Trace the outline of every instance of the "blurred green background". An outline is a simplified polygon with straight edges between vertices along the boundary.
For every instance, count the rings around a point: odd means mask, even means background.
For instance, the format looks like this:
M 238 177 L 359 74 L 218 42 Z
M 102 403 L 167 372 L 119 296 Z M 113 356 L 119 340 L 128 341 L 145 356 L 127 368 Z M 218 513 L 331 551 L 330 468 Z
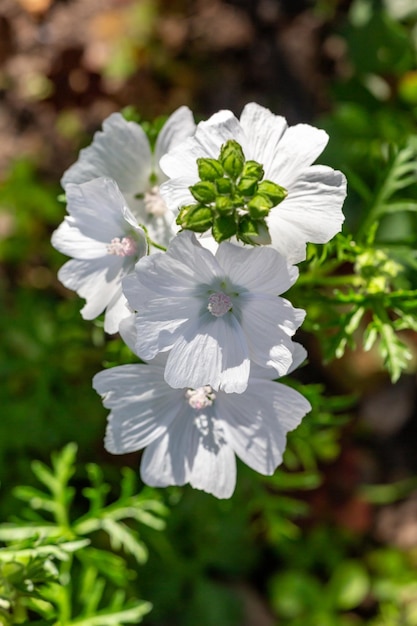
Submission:
M 308 122 L 327 129 L 331 141 L 320 161 L 346 172 L 351 190 L 346 205 L 346 232 L 354 232 L 360 220 L 361 176 L 371 188 L 377 176 L 375 155 L 380 142 L 402 142 L 417 131 L 417 6 L 414 0 L 166 0 L 2 0 L 0 4 L 0 443 L 0 521 L 12 520 L 20 509 L 13 490 L 17 485 L 36 483 L 29 465 L 35 459 L 48 463 L 50 454 L 72 441 L 79 445 L 75 485 L 85 487 L 84 463 L 100 464 L 115 495 L 123 465 L 138 469 L 140 454 L 114 458 L 103 450 L 106 413 L 91 386 L 91 377 L 105 366 L 130 360 L 119 339 L 105 336 L 100 322 L 84 322 L 79 313 L 81 301 L 58 282 L 56 272 L 66 259 L 50 246 L 50 235 L 65 216 L 65 205 L 58 201 L 60 177 L 109 114 L 132 104 L 143 120 L 153 120 L 187 103 L 199 120 L 224 107 L 238 114 L 247 101 L 255 101 L 288 118 L 289 123 Z M 307 327 L 300 339 L 309 348 L 309 364 L 292 384 L 304 383 L 314 411 L 291 436 L 284 467 L 267 479 L 239 464 L 237 490 L 231 501 L 220 501 L 187 487 L 162 490 L 156 497 L 169 507 L 165 532 L 143 527 L 140 534 L 150 553 L 142 567 L 128 561 L 133 574 L 125 583 L 130 592 L 155 605 L 142 623 L 157 626 L 272 626 L 417 625 L 417 442 L 416 333 L 408 332 L 404 338 L 413 356 L 407 371 L 393 385 L 376 354 L 358 348 L 345 351 L 343 358 L 324 366 L 320 337 Z M 399 239 L 416 251 L 417 225 L 415 212 L 389 216 L 381 225 L 381 237 Z M 409 283 L 416 289 L 417 261 L 414 253 L 407 257 Z M 84 509 L 81 498 L 73 503 L 78 512 Z

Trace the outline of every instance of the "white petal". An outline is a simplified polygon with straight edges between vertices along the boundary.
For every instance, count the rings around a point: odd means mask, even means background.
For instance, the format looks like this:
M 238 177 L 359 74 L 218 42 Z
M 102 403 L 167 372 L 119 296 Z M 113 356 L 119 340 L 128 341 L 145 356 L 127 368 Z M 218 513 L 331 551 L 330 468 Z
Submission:
M 241 393 L 246 388 L 249 375 L 250 364 L 247 343 L 238 322 L 233 314 L 229 314 L 216 318 L 207 312 L 198 319 L 184 325 L 169 354 L 165 372 L 165 379 L 169 385 L 175 388 L 196 388 L 206 385 L 210 385 L 216 390 L 221 388 L 228 392 Z
M 239 314 L 242 328 L 248 341 L 251 359 L 263 367 L 274 367 L 280 376 L 285 375 L 291 366 L 293 359 L 292 354 L 293 350 L 292 343 L 290 338 L 303 321 L 305 314 L 303 310 L 294 308 L 287 300 L 278 297 L 258 295 L 247 293 L 239 296 Z
M 341 229 L 344 218 L 341 208 L 346 195 L 346 180 L 342 173 L 323 166 L 315 166 L 308 169 L 296 182 L 284 202 L 272 210 L 267 219 L 273 246 L 293 262 L 299 262 L 305 258 L 305 242 L 322 243 L 328 242 Z
M 190 473 L 190 477 L 189 481 L 192 487 L 200 489 L 221 499 L 230 498 L 235 488 L 236 480 L 236 464 L 235 455 L 232 448 L 227 443 L 224 436 L 224 428 L 218 420 L 209 420 L 209 431 L 199 443 Z M 196 437 L 199 434 L 197 430 L 193 431 Z
M 131 314 L 127 301 L 120 289 L 112 301 L 107 305 L 104 320 L 104 331 L 110 334 L 113 334 L 119 331 L 119 327 L 122 320 L 130 316 Z
M 71 224 L 77 228 L 86 236 L 99 241 L 108 243 L 115 237 L 120 237 L 131 230 L 130 224 L 125 220 L 123 213 L 125 206 L 125 201 L 117 185 L 113 180 L 106 178 L 98 178 L 79 185 L 68 184 L 66 191 L 67 197 L 67 210 L 71 217 Z
M 199 301 L 188 298 L 173 298 L 169 301 L 165 298 L 154 298 L 148 301 L 145 308 L 140 306 L 136 318 L 136 327 L 137 333 L 136 350 L 138 355 L 145 360 L 149 360 L 154 358 L 158 352 L 169 350 L 182 334 L 184 326 L 190 318 L 195 320 L 198 316 L 200 307 Z
M 169 178 L 189 177 L 195 182 L 198 178 L 197 158 L 206 157 L 218 159 L 221 146 L 230 139 L 236 140 L 242 147 L 245 153 L 248 149 L 248 142 L 237 118 L 229 111 L 220 111 L 207 120 L 199 123 L 194 136 L 188 139 L 165 155 L 160 162 L 161 168 Z
M 67 216 L 57 229 L 53 233 L 51 240 L 53 246 L 62 253 L 75 258 L 82 259 L 93 259 L 107 255 L 107 244 L 88 237 L 75 226 L 72 218 Z
M 141 127 L 134 122 L 127 122 L 120 113 L 114 113 L 103 122 L 103 131 L 96 132 L 91 146 L 81 150 L 78 161 L 67 170 L 62 179 L 62 184 L 65 189 L 69 183 L 82 183 L 101 176 L 107 176 L 115 180 L 122 192 L 133 193 L 144 192 L 148 185 L 151 168 L 151 153 L 148 139 Z
M 230 445 L 241 459 L 248 465 L 262 474 L 270 475 L 282 461 L 282 455 L 286 446 L 286 433 L 298 426 L 304 416 L 311 408 L 307 400 L 296 391 L 279 383 L 251 378 L 246 393 L 239 395 L 219 394 L 216 400 L 217 412 L 226 422 L 225 428 Z
M 83 318 L 90 320 L 96 318 L 106 307 L 121 290 L 121 279 L 124 272 L 121 257 L 107 255 L 107 257 L 93 260 L 70 260 L 59 270 L 58 275 L 59 280 L 68 288 L 77 292 L 79 296 L 86 299 L 86 304 L 81 311 Z
M 211 411 L 208 414 L 204 428 L 198 427 L 197 420 L 206 416 L 198 416 L 196 421 L 195 411 L 185 410 L 170 426 L 169 431 L 146 448 L 141 465 L 141 476 L 144 482 L 152 486 L 182 485 L 188 482 L 194 487 L 203 490 L 220 498 L 228 498 L 233 494 L 236 478 L 236 466 L 233 452 L 219 433 L 220 426 L 217 420 L 213 420 Z
M 136 354 L 136 343 L 137 335 L 135 322 L 136 316 L 133 312 L 131 314 L 124 318 L 121 322 L 119 326 L 119 332 L 123 340 L 132 352 Z
M 305 124 L 298 124 L 287 129 L 279 144 L 273 163 L 265 168 L 265 178 L 273 181 L 283 186 L 288 190 L 294 183 L 299 178 L 304 176 L 304 172 L 316 159 L 321 154 L 328 142 L 328 136 L 325 131 Z
M 160 186 L 160 193 L 170 211 L 176 214 L 181 207 L 191 204 L 195 204 L 195 200 L 189 190 L 189 187 L 196 183 L 198 179 L 198 175 L 193 173 L 187 176 L 181 176 L 165 182 Z
M 201 246 L 192 232 L 185 231 L 178 234 L 172 241 L 166 253 L 161 253 L 142 258 L 136 265 L 136 273 L 138 281 L 147 288 L 160 295 L 171 296 L 184 296 L 196 294 L 196 289 L 201 289 L 201 285 L 211 285 L 215 278 L 222 278 L 223 272 L 212 253 Z
M 182 106 L 172 113 L 162 128 L 158 136 L 155 147 L 155 162 L 158 168 L 158 179 L 164 175 L 159 169 L 158 163 L 162 156 L 168 152 L 172 148 L 181 143 L 188 137 L 194 134 L 196 127 L 191 110 L 187 106 Z
M 244 108 L 241 115 L 240 120 L 241 125 L 247 137 L 250 138 L 250 155 L 246 158 L 255 159 L 268 170 L 272 167 L 279 149 L 279 143 L 288 126 L 284 117 L 273 114 L 270 110 L 255 103 L 249 103 Z
M 105 446 L 107 450 L 115 454 L 122 454 L 139 450 L 146 446 L 166 432 L 169 425 L 175 418 L 181 406 L 183 394 L 169 388 L 162 379 L 163 369 L 154 365 L 131 364 L 112 368 L 101 372 L 94 377 L 93 386 L 96 391 L 103 396 L 103 403 L 106 408 L 111 409 L 108 421 Z
M 260 292 L 278 295 L 288 290 L 298 277 L 298 269 L 287 264 L 286 259 L 271 248 L 262 247 L 256 248 L 238 246 L 224 241 L 219 246 L 215 257 L 232 282 L 236 285 L 241 285 L 253 292 Z

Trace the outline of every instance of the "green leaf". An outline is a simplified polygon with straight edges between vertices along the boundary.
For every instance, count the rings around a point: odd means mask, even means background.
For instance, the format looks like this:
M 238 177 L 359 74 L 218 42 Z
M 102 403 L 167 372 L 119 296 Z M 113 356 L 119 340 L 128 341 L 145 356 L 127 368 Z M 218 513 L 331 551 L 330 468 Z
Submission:
M 358 606 L 363 602 L 369 591 L 370 587 L 369 575 L 365 569 L 359 561 L 350 560 L 340 563 L 333 575 L 329 583 L 329 592 L 336 606 L 340 609 L 345 610 L 349 610 Z
M 145 563 L 148 557 L 148 552 L 146 547 L 143 542 L 139 540 L 134 531 L 121 522 L 117 522 L 110 518 L 106 518 L 102 520 L 101 526 L 108 534 L 112 547 L 117 550 L 123 548 L 125 551 L 133 556 L 139 564 Z

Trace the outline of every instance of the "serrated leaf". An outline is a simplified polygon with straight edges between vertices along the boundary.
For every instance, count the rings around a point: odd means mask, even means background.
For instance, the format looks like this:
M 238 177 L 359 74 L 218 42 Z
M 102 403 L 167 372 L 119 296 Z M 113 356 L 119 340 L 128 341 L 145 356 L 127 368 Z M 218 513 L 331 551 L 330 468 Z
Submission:
M 125 552 L 132 555 L 140 565 L 141 564 L 145 563 L 148 557 L 148 552 L 145 544 L 136 537 L 134 532 L 124 524 L 107 518 L 103 520 L 101 526 L 108 534 L 112 547 L 117 550 L 123 548 Z

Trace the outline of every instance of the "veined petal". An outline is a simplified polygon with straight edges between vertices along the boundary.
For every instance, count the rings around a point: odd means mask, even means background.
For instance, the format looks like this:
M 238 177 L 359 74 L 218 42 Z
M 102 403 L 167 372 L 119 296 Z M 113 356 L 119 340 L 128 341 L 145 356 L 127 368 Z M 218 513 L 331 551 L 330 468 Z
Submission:
M 240 393 L 244 391 L 248 382 L 250 363 L 247 342 L 238 322 L 232 313 L 216 319 L 208 312 L 191 322 L 184 325 L 169 354 L 165 371 L 165 379 L 169 385 L 175 388 L 197 388 L 208 384 L 215 390 L 221 388 L 228 392 Z
M 103 122 L 103 130 L 96 133 L 90 146 L 81 150 L 78 161 L 66 171 L 61 181 L 64 188 L 70 183 L 79 184 L 101 176 L 106 176 L 114 179 L 122 191 L 134 193 L 142 192 L 147 188 L 151 172 L 152 162 L 150 146 L 146 134 L 138 124 L 126 121 L 120 113 L 114 113 Z
M 181 408 L 182 393 L 169 388 L 163 381 L 161 368 L 153 365 L 132 364 L 115 367 L 101 372 L 94 377 L 93 386 L 96 391 L 103 396 L 103 403 L 106 408 L 111 409 L 108 421 L 105 444 L 106 449 L 113 454 L 122 454 L 139 450 L 143 448 L 166 432 L 169 425 L 175 418 Z
M 168 303 L 166 298 L 154 298 L 146 303 L 146 307 L 140 308 L 136 318 L 136 328 L 137 332 L 136 349 L 141 358 L 148 360 L 153 359 L 158 352 L 170 349 L 175 341 L 177 341 L 182 333 L 184 325 L 187 323 L 189 318 L 197 317 L 200 309 L 200 304 L 198 300 L 195 301 L 188 298 L 173 298 Z
M 166 253 L 161 253 L 142 258 L 136 265 L 136 273 L 138 281 L 149 289 L 160 295 L 170 296 L 185 295 L 192 296 L 202 284 L 211 284 L 215 278 L 222 277 L 223 273 L 213 254 L 199 244 L 194 234 L 189 231 L 180 232 L 172 241 Z
M 194 134 L 196 126 L 191 110 L 186 106 L 181 106 L 169 116 L 166 122 L 162 128 L 158 136 L 155 147 L 155 154 L 156 174 L 160 183 L 165 177 L 162 171 L 159 167 L 159 162 L 162 156 L 168 152 L 172 148 L 183 141 L 188 137 Z
M 248 341 L 251 359 L 263 367 L 274 367 L 280 376 L 285 375 L 291 366 L 293 359 L 292 355 L 293 351 L 291 338 L 304 319 L 305 311 L 294 308 L 286 299 L 271 296 L 246 293 L 239 296 L 239 317 L 242 328 Z
M 305 258 L 305 242 L 324 243 L 328 241 L 341 229 L 344 217 L 341 209 L 346 195 L 346 180 L 343 174 L 325 166 L 312 166 L 296 182 L 284 202 L 271 211 L 267 219 L 273 246 L 293 262 L 299 262 Z
M 241 125 L 247 137 L 250 138 L 250 152 L 247 156 L 248 159 L 254 159 L 263 165 L 266 170 L 270 170 L 276 158 L 277 153 L 279 149 L 279 144 L 288 127 L 287 123 L 284 117 L 273 114 L 270 110 L 255 103 L 248 103 L 244 108 L 241 115 L 240 120 Z
M 236 468 L 234 454 L 223 437 L 221 423 L 213 418 L 213 412 L 209 410 L 207 415 L 197 415 L 191 410 L 184 410 L 170 426 L 168 432 L 148 446 L 143 456 L 141 466 L 141 476 L 144 482 L 152 486 L 183 485 L 188 482 L 194 487 L 212 494 L 219 498 L 227 498 L 231 496 L 235 487 L 236 475 Z
M 86 299 L 86 304 L 81 311 L 81 313 L 84 319 L 93 319 L 103 312 L 110 301 L 115 297 L 119 291 L 121 295 L 121 278 L 124 272 L 123 263 L 120 257 L 114 257 L 109 255 L 105 258 L 89 260 L 71 260 L 64 264 L 58 273 L 58 278 L 66 287 L 75 291 L 82 297 Z
M 119 327 L 122 320 L 130 316 L 131 312 L 128 306 L 127 300 L 120 289 L 109 303 L 106 308 L 104 320 L 104 331 L 110 334 L 113 334 L 119 331 Z
M 283 186 L 288 190 L 300 176 L 304 176 L 304 172 L 317 158 L 322 153 L 328 142 L 328 136 L 325 131 L 306 124 L 299 124 L 288 128 L 279 143 L 279 148 L 272 163 L 265 167 L 265 178 L 273 181 Z
M 98 178 L 79 185 L 68 184 L 66 189 L 67 201 L 67 210 L 71 217 L 71 224 L 78 228 L 85 236 L 108 244 L 112 238 L 122 235 L 130 229 L 130 225 L 126 221 L 123 214 L 125 206 L 125 201 L 115 181 L 108 178 Z
M 234 452 L 226 440 L 224 426 L 220 420 L 214 419 L 209 416 L 200 415 L 198 419 L 204 420 L 200 431 L 196 427 L 193 432 L 194 438 L 198 439 L 197 451 L 193 460 L 189 481 L 192 487 L 199 489 L 212 494 L 218 498 L 222 499 L 231 497 L 236 486 L 236 462 Z M 203 436 L 201 430 L 205 431 Z
M 206 157 L 218 159 L 221 146 L 230 139 L 236 140 L 242 147 L 244 151 L 248 151 L 248 142 L 239 122 L 231 111 L 223 110 L 213 115 L 207 121 L 203 121 L 198 124 L 195 135 L 173 149 L 161 159 L 160 164 L 162 171 L 170 178 L 189 177 L 194 183 L 198 178 L 197 158 Z
M 307 400 L 296 391 L 286 386 L 271 381 L 252 379 L 252 376 L 245 394 L 238 395 L 222 394 L 216 399 L 217 405 L 217 414 L 221 416 L 226 424 L 225 429 L 229 443 L 236 453 L 244 462 L 255 470 L 263 474 L 270 475 L 282 461 L 282 457 L 286 444 L 286 433 L 296 428 L 304 416 L 311 408 Z
M 198 181 L 198 176 L 192 173 L 189 175 L 180 177 L 164 182 L 160 187 L 160 193 L 170 211 L 176 214 L 182 206 L 196 203 L 194 198 L 188 188 Z M 160 161 L 163 162 L 164 158 Z
M 106 243 L 88 237 L 75 226 L 73 218 L 67 216 L 64 220 L 54 232 L 51 239 L 52 246 L 64 254 L 79 259 L 92 259 L 102 257 L 107 255 L 107 247 Z
M 219 246 L 216 253 L 216 259 L 234 284 L 243 286 L 253 292 L 261 292 L 274 295 L 278 295 L 288 290 L 298 277 L 298 269 L 288 264 L 286 259 L 271 248 L 262 247 L 256 248 L 238 246 L 224 241 Z
M 147 447 L 142 458 L 140 471 L 142 480 L 150 486 L 162 487 L 170 485 L 183 485 L 189 482 L 191 466 L 197 450 L 198 440 L 193 437 L 194 423 L 194 413 L 190 407 L 183 406 L 181 413 L 171 425 L 168 431 Z

